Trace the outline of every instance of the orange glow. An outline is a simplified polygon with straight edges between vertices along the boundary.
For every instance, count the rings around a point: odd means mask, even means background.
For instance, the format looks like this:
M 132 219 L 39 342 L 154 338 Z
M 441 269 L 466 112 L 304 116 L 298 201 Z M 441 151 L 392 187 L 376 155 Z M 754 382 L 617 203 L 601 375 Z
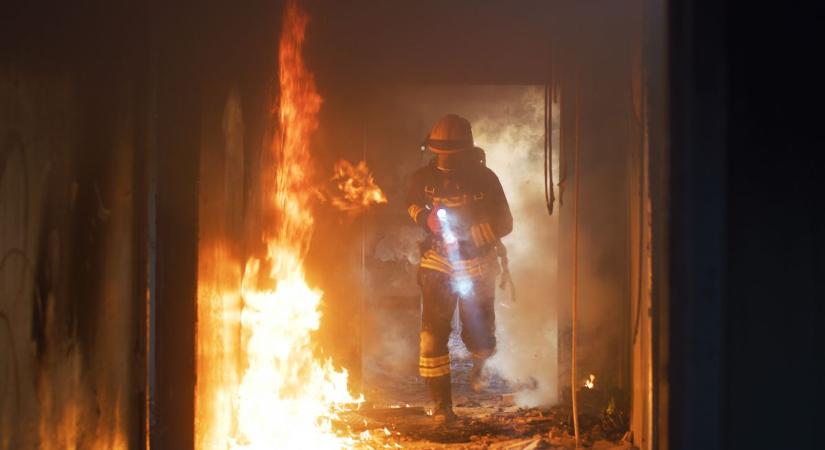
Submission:
M 382 204 L 387 202 L 387 198 L 375 181 L 364 160 L 355 165 L 344 159 L 335 163 L 332 180 L 338 192 L 331 197 L 331 203 L 338 209 L 347 213 L 351 216 L 359 215 L 375 204 Z
M 45 382 L 40 388 L 40 420 L 38 428 L 39 442 L 39 448 L 45 450 L 56 450 L 60 449 L 73 450 L 78 448 L 81 413 L 79 405 L 76 398 L 68 398 L 63 405 L 60 405 L 59 392 L 55 392 L 50 382 Z M 79 368 L 79 361 L 71 361 L 72 365 Z M 67 396 L 74 397 L 78 391 L 71 391 Z
M 197 377 L 195 401 L 195 447 L 199 449 L 227 449 L 234 431 L 234 415 L 236 400 L 236 387 L 239 383 L 241 364 L 239 357 L 240 351 L 241 264 L 231 254 L 224 243 L 202 242 L 199 256 L 198 281 L 197 342 L 196 353 Z
M 38 430 L 38 450 L 74 450 L 79 448 L 94 450 L 126 450 L 128 445 L 121 414 L 124 409 L 121 390 L 114 393 L 115 398 L 109 398 L 106 389 L 100 385 L 93 391 L 90 380 L 82 378 L 82 353 L 75 343 L 64 357 L 51 357 L 45 372 L 40 374 L 38 382 L 39 417 Z
M 593 389 L 595 385 L 595 382 L 596 378 L 594 374 L 590 374 L 588 378 L 585 381 L 583 385 L 589 389 Z
M 304 66 L 302 47 L 308 19 L 294 0 L 286 3 L 279 47 L 279 99 L 274 111 L 272 139 L 269 146 L 272 165 L 261 167 L 264 216 L 269 218 L 261 232 L 266 249 L 265 258 L 249 258 L 242 273 L 204 268 L 204 264 L 239 267 L 226 253 L 218 249 L 202 255 L 199 284 L 198 373 L 196 424 L 196 449 L 339 449 L 355 446 L 358 436 L 341 436 L 333 430 L 332 421 L 342 406 L 360 402 L 348 392 L 346 371 L 335 369 L 331 362 L 316 360 L 311 334 L 319 328 L 321 291 L 308 285 L 305 278 L 304 261 L 314 227 L 312 203 L 317 197 L 309 140 L 318 126 L 317 117 L 322 101 L 317 91 L 312 73 Z M 365 165 L 359 165 L 371 186 L 375 187 Z M 374 190 L 368 196 L 375 198 Z

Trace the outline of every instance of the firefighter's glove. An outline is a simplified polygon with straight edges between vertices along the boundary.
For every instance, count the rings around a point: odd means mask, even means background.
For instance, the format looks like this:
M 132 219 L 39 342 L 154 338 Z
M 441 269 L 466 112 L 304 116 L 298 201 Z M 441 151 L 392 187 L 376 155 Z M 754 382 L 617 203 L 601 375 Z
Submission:
M 433 234 L 437 235 L 441 235 L 443 229 L 441 219 L 437 215 L 437 208 L 434 208 L 429 214 L 426 221 L 427 227 Z
M 494 244 L 497 240 L 497 239 L 489 223 L 484 222 L 475 224 L 470 227 L 470 233 L 474 244 L 479 248 L 488 246 Z

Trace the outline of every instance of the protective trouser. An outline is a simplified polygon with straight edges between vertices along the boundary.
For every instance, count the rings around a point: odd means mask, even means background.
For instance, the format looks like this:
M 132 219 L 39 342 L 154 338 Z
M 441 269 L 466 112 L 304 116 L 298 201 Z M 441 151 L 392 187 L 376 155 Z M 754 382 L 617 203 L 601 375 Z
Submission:
M 419 272 L 419 283 L 423 293 L 419 370 L 420 374 L 425 380 L 434 378 L 450 376 L 450 361 L 448 342 L 451 331 L 451 321 L 457 301 L 462 328 L 461 337 L 468 350 L 474 354 L 492 353 L 496 347 L 494 302 L 495 292 L 495 275 L 475 278 L 471 279 L 472 287 L 467 294 L 461 295 L 456 292 L 455 281 L 449 274 L 423 268 Z

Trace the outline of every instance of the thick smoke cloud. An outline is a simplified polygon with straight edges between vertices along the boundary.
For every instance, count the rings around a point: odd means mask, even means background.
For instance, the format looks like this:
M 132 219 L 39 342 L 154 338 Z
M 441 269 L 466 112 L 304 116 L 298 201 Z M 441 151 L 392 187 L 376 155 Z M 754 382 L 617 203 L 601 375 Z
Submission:
M 516 288 L 514 299 L 509 291 L 499 291 L 496 304 L 499 350 L 490 362 L 490 368 L 519 389 L 516 396 L 516 403 L 527 406 L 555 403 L 557 397 L 556 374 L 557 348 L 557 332 L 555 310 L 557 219 L 548 215 L 544 201 L 543 166 L 545 133 L 544 120 L 544 90 L 539 88 L 524 88 L 515 100 L 505 101 L 494 111 L 468 111 L 477 144 L 486 150 L 488 166 L 497 173 L 507 196 L 514 218 L 514 232 L 502 240 L 508 249 L 510 268 Z

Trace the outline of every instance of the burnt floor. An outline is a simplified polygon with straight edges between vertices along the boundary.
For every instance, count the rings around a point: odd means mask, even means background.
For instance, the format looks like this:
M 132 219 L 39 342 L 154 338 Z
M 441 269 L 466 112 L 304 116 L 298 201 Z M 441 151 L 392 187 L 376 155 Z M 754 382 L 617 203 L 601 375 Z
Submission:
M 362 448 L 463 449 L 575 449 L 575 441 L 571 438 L 572 430 L 570 407 L 562 405 L 542 408 L 520 408 L 514 404 L 513 387 L 494 375 L 488 375 L 489 388 L 481 393 L 473 392 L 469 384 L 469 373 L 473 363 L 456 330 L 450 338 L 452 365 L 454 409 L 460 418 L 453 426 L 439 426 L 434 424 L 429 415 L 430 403 L 425 385 L 416 370 L 417 356 L 409 354 L 414 346 L 411 342 L 393 344 L 400 349 L 407 349 L 385 358 L 369 358 L 365 364 L 365 402 L 360 411 L 345 414 L 337 425 L 341 429 L 360 436 Z M 632 449 L 631 445 L 622 441 L 627 420 L 600 408 L 606 401 L 594 392 L 583 392 L 580 397 L 587 413 L 579 415 L 583 446 L 588 448 L 605 449 Z M 395 330 L 402 330 L 406 336 L 402 340 L 417 342 L 418 314 L 395 312 L 391 320 Z

